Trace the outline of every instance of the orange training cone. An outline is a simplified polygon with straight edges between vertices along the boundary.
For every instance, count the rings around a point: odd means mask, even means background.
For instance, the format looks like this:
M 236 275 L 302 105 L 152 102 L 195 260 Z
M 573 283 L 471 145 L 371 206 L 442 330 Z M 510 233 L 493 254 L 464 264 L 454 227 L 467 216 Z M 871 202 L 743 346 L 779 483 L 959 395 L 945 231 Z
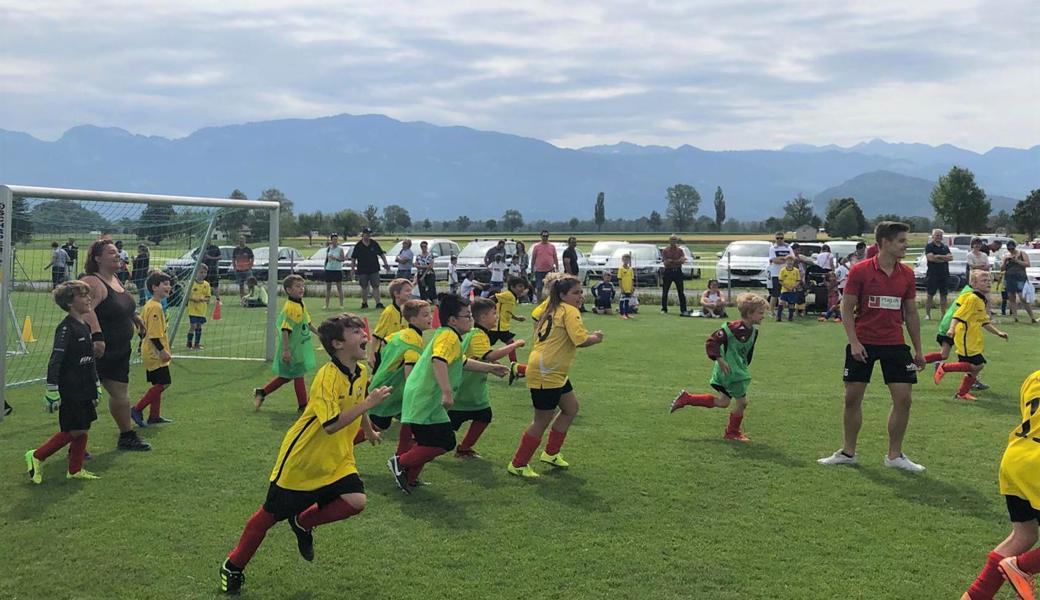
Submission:
M 222 314 L 222 303 L 218 300 L 215 305 L 212 316 L 212 321 L 217 321 L 221 320 Z
M 34 335 L 32 325 L 31 316 L 27 316 L 24 320 L 21 337 L 23 342 L 26 343 L 36 342 L 37 340 Z
M 440 328 L 441 324 L 439 316 L 439 312 L 434 306 L 433 309 L 432 327 L 435 329 Z

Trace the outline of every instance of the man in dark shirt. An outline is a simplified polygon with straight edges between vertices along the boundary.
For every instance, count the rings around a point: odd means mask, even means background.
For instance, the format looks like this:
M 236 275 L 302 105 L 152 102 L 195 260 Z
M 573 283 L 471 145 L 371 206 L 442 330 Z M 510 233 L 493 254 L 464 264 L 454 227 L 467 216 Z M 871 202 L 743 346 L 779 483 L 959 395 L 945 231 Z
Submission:
M 208 268 L 207 280 L 210 284 L 213 295 L 219 302 L 219 262 L 221 258 L 221 251 L 219 247 L 211 242 L 205 248 L 202 261 Z
M 385 253 L 377 241 L 371 239 L 372 230 L 366 226 L 362 231 L 360 242 L 355 245 L 351 259 L 351 269 L 361 286 L 362 298 L 361 310 L 368 308 L 368 300 L 370 287 L 375 301 L 375 307 L 380 309 L 384 307 L 380 300 L 380 273 L 379 264 L 380 258 L 387 272 L 390 268 Z
M 943 241 L 944 233 L 942 229 L 934 229 L 930 241 L 926 244 L 925 253 L 927 262 L 926 281 L 925 319 L 930 321 L 930 318 L 934 295 L 938 292 L 940 299 L 940 312 L 944 314 L 947 308 L 947 300 L 949 273 L 949 263 L 954 258 L 949 248 Z
M 76 271 L 76 265 L 78 258 L 78 248 L 75 244 L 74 238 L 69 238 L 66 244 L 62 246 L 68 256 L 68 271 L 70 278 L 78 278 L 78 274 Z
M 575 277 L 579 277 L 579 271 L 576 247 L 576 238 L 572 236 L 568 238 L 567 244 L 567 248 L 563 251 L 562 256 L 564 272 Z M 587 312 L 583 303 L 579 308 L 580 312 Z
M 232 250 L 232 266 L 235 280 L 238 284 L 239 288 L 240 298 L 245 296 L 246 290 L 245 283 L 251 277 L 255 260 L 254 254 L 251 248 L 246 245 L 246 241 L 244 237 L 239 237 L 237 246 Z M 277 256 L 273 258 L 277 263 Z
M 668 296 L 670 287 L 674 283 L 677 293 L 680 310 L 680 316 L 690 316 L 687 307 L 684 289 L 684 279 L 681 266 L 686 262 L 685 254 L 678 245 L 679 238 L 676 234 L 672 234 L 669 239 L 669 245 L 662 250 L 663 271 L 662 276 L 662 288 L 661 313 L 667 313 Z
M 484 258 L 484 263 L 485 267 L 489 267 L 491 263 L 495 262 L 497 256 L 501 255 L 504 262 L 506 259 L 506 242 L 504 239 L 498 241 L 498 243 L 487 251 Z

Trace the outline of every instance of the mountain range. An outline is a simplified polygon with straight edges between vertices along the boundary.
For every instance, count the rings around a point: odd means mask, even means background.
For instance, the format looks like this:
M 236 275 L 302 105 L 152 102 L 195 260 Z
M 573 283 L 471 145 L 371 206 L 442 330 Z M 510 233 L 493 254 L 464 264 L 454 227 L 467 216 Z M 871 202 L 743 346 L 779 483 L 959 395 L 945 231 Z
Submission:
M 255 198 L 265 188 L 278 187 L 294 202 L 297 212 L 402 204 L 414 218 L 444 220 L 465 214 L 475 220 L 500 217 L 506 209 L 518 208 L 527 220 L 590 218 L 597 192 L 605 192 L 607 218 L 645 216 L 653 210 L 665 214 L 667 187 L 681 182 L 696 186 L 702 197 L 700 214 L 713 214 L 712 199 L 717 185 L 725 191 L 728 216 L 745 220 L 780 214 L 783 203 L 801 193 L 823 207 L 832 196 L 856 196 L 866 214 L 932 215 L 928 195 L 937 177 L 956 165 L 971 169 L 998 209 L 1008 208 L 1040 184 L 1040 144 L 1027 149 L 995 148 L 982 154 L 948 145 L 903 144 L 874 140 L 850 147 L 793 145 L 777 150 L 709 151 L 690 146 L 643 146 L 627 143 L 567 150 L 533 138 L 463 127 L 399 121 L 382 115 L 341 115 L 312 119 L 288 119 L 205 128 L 179 139 L 137 135 L 118 128 L 83 125 L 70 129 L 56 141 L 43 141 L 24 133 L 0 129 L 0 181 L 17 184 L 224 197 L 237 187 Z

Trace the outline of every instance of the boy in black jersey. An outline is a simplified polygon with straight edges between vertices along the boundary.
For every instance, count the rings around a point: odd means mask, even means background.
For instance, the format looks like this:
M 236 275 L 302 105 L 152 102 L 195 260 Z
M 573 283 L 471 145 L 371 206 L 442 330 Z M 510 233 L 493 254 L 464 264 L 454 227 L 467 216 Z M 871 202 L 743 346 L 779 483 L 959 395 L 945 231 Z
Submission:
M 97 419 L 96 409 L 99 384 L 95 366 L 90 329 L 83 318 L 91 309 L 90 286 L 80 281 L 69 281 L 59 285 L 53 292 L 54 300 L 68 315 L 58 326 L 55 333 L 54 345 L 48 366 L 45 406 L 49 413 L 58 410 L 60 430 L 38 448 L 28 450 L 25 455 L 28 475 L 33 483 L 42 484 L 41 463 L 66 445 L 69 445 L 67 479 L 99 479 L 96 475 L 82 468 L 90 423 Z

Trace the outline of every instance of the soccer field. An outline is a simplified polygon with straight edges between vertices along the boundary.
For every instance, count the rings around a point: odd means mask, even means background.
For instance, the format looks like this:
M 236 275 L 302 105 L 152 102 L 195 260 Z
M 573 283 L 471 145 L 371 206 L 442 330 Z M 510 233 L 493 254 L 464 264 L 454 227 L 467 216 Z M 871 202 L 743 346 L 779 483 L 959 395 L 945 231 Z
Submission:
M 1036 326 L 1001 323 L 1011 342 L 986 335 L 988 365 L 982 378 L 993 387 L 972 404 L 952 400 L 957 375 L 934 387 L 930 367 L 918 386 L 905 448 L 909 456 L 929 469 L 917 476 L 883 468 L 889 400 L 878 369 L 865 401 L 858 468 L 824 467 L 815 462 L 841 445 L 843 330 L 837 323 L 764 323 L 751 369 L 754 377 L 745 425 L 751 444 L 722 441 L 726 411 L 689 408 L 669 415 L 668 405 L 681 387 L 705 392 L 710 371 L 702 342 L 720 322 L 659 315 L 648 305 L 635 322 L 588 314 L 586 324 L 606 332 L 603 344 L 579 351 L 571 377 L 583 406 L 562 451 L 572 466 L 567 472 L 536 464 L 544 476 L 534 481 L 511 477 L 504 469 L 532 412 L 524 385 L 491 382 L 495 419 L 477 446 L 486 461 L 460 461 L 451 454 L 436 459 L 422 474 L 433 485 L 403 496 L 384 467 L 396 441 L 396 425 L 381 447 L 356 447 L 369 504 L 361 516 L 315 529 L 315 562 L 301 560 L 288 525 L 275 526 L 247 570 L 244 597 L 405 599 L 468 598 L 938 599 L 959 597 L 978 572 L 988 551 L 1010 531 L 995 477 L 1008 432 L 1019 423 L 1017 394 L 1023 379 L 1036 368 Z M 297 414 L 292 389 L 286 386 L 271 396 L 260 413 L 252 412 L 251 390 L 270 378 L 269 364 L 183 359 L 172 364 L 173 386 L 164 396 L 163 413 L 177 422 L 141 432 L 155 447 L 149 453 L 117 453 L 115 423 L 101 410 L 87 446 L 95 458 L 85 466 L 103 478 L 93 482 L 66 481 L 64 450 L 44 464 L 44 485 L 33 486 L 25 476 L 22 455 L 56 431 L 56 417 L 42 411 L 42 385 L 8 390 L 15 412 L 0 425 L 3 577 L 0 598 L 212 598 L 217 596 L 219 565 L 264 497 L 278 445 Z M 206 329 L 213 336 L 217 327 L 263 327 L 263 312 L 235 311 Z M 147 385 L 140 365 L 132 367 L 131 396 L 136 401 Z M 923 322 L 926 351 L 934 347 L 934 322 Z M 316 320 L 327 314 L 313 298 L 308 303 Z M 529 340 L 530 322 L 515 326 Z M 35 332 L 46 345 L 53 330 Z

